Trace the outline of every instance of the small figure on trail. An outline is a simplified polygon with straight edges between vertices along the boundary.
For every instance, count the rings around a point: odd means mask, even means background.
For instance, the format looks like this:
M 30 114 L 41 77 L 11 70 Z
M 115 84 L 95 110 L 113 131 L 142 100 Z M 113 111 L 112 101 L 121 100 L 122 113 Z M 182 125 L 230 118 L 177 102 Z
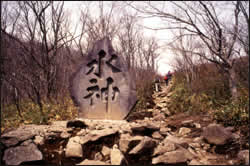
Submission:
M 167 76 L 168 77 L 168 81 L 170 81 L 172 77 L 172 74 L 169 70 Z
M 158 75 L 156 75 L 155 79 L 154 83 L 155 81 L 155 89 L 157 93 L 160 89 L 159 84 L 160 86 L 160 79 Z
M 168 84 L 168 78 L 167 73 L 164 77 L 165 83 L 166 81 L 166 87 Z

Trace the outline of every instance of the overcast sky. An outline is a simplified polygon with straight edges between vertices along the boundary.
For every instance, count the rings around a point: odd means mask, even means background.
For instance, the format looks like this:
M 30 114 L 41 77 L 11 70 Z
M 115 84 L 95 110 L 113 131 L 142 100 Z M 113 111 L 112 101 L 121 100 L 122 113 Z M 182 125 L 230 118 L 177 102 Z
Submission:
M 156 38 L 161 49 L 159 50 L 160 56 L 156 59 L 158 67 L 158 72 L 162 75 L 166 73 L 170 70 L 173 71 L 173 68 L 171 67 L 175 54 L 168 49 L 167 48 L 167 44 L 172 40 L 173 36 L 170 30 L 161 30 L 155 31 L 148 29 L 142 27 L 143 31 L 144 31 L 144 35 L 149 37 L 152 36 Z M 80 10 L 84 8 L 87 3 L 91 3 L 90 11 L 92 16 L 96 14 L 98 17 L 98 11 L 94 5 L 99 3 L 96 1 L 92 2 L 80 1 L 64 1 L 66 11 L 71 15 L 71 23 L 72 29 L 75 24 L 79 24 Z M 225 26 L 232 26 L 235 24 L 229 24 L 232 22 L 233 8 L 224 4 L 228 4 L 228 2 L 218 1 L 211 2 L 216 4 L 216 12 L 220 18 L 221 22 L 230 22 Z M 148 18 L 140 20 L 142 26 L 153 28 L 157 28 L 166 26 L 167 22 L 162 20 L 158 17 L 154 17 Z M 171 6 L 171 2 L 167 1 L 150 1 L 154 6 L 158 6 L 162 10 L 166 10 L 171 12 L 175 9 Z M 116 16 L 123 13 L 119 11 L 124 9 L 124 2 L 118 1 L 119 7 L 114 10 L 118 10 L 116 12 Z M 136 1 L 132 3 L 134 4 L 142 5 L 146 1 Z M 104 1 L 104 6 L 111 3 L 111 1 Z M 130 7 L 129 11 L 134 12 Z M 146 15 L 143 15 L 140 13 L 141 17 Z M 177 13 L 181 15 L 184 13 Z
M 161 30 L 156 31 L 144 28 L 144 35 L 147 36 L 153 36 L 157 38 L 158 40 L 158 44 L 163 47 L 159 50 L 160 56 L 156 59 L 158 66 L 158 72 L 163 75 L 167 73 L 170 69 L 171 71 L 173 70 L 171 66 L 170 65 L 173 58 L 173 53 L 168 50 L 163 46 L 166 45 L 166 41 L 169 41 L 172 36 L 167 30 Z M 75 23 L 76 23 L 77 20 L 79 20 L 80 12 L 80 8 L 83 8 L 84 6 L 84 2 L 82 1 L 65 1 L 65 9 L 67 9 L 71 15 L 71 21 Z M 158 18 L 148 18 L 142 20 L 143 25 L 149 27 L 153 28 L 155 24 L 155 28 L 160 26 L 159 25 L 161 24 L 161 20 Z M 110 1 L 106 1 L 104 3 L 108 2 Z M 94 7 L 91 9 L 94 10 Z M 93 11 L 93 13 L 97 13 Z

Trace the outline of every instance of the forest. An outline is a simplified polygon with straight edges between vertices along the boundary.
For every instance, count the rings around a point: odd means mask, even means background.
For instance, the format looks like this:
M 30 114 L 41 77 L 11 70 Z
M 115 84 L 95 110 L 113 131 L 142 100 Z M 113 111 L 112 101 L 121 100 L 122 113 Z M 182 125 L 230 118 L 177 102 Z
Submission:
M 79 67 L 82 59 L 92 48 L 94 42 L 108 36 L 111 40 L 118 55 L 123 57 L 135 83 L 136 81 L 137 103 L 134 112 L 139 112 L 145 109 L 152 101 L 154 80 L 157 75 L 164 76 L 159 73 L 157 59 L 164 51 L 160 48 L 164 47 L 173 54 L 173 59 L 168 62 L 173 69 L 175 82 L 171 89 L 173 96 L 169 109 L 172 112 L 191 112 L 199 113 L 212 111 L 215 119 L 219 122 L 229 126 L 237 126 L 248 125 L 249 121 L 249 1 L 208 2 L 204 1 L 188 2 L 108 2 L 82 2 L 77 20 L 73 16 L 71 8 L 66 8 L 66 2 L 48 1 L 1 1 L 1 56 L 0 63 L 1 113 L 1 131 L 11 128 L 15 128 L 23 124 L 45 124 L 57 120 L 69 120 L 77 117 L 77 108 L 73 103 L 69 93 L 69 78 Z M 165 40 L 163 46 L 157 36 L 148 35 L 146 29 L 154 32 L 164 30 L 172 33 L 172 40 Z M 144 26 L 143 21 L 150 18 L 160 19 L 161 27 L 149 26 Z M 226 9 L 224 14 L 222 8 Z

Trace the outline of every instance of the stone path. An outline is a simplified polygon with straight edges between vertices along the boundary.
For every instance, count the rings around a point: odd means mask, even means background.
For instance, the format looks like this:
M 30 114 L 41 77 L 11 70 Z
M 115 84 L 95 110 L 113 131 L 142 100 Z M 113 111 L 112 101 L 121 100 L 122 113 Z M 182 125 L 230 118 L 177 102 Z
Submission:
M 155 164 L 176 164 L 199 165 L 226 165 L 249 164 L 249 150 L 242 148 L 240 143 L 241 133 L 232 128 L 226 128 L 213 122 L 209 115 L 189 115 L 185 113 L 180 113 L 172 116 L 168 109 L 168 105 L 171 94 L 168 92 L 172 84 L 168 87 L 162 84 L 162 91 L 154 94 L 153 97 L 156 104 L 153 108 L 146 110 L 151 116 L 130 121 L 108 120 L 93 120 L 79 119 L 71 121 L 60 121 L 54 122 L 50 125 L 28 125 L 20 127 L 16 130 L 5 133 L 1 136 L 1 150 L 3 153 L 2 163 L 9 165 L 30 164 L 84 165 L 112 165 Z M 27 157 L 30 147 L 35 153 Z

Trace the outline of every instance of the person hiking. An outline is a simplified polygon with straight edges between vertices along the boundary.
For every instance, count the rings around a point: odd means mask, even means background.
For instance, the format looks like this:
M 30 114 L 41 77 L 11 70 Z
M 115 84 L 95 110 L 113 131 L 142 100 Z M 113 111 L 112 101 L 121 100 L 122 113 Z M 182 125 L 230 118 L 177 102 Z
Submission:
M 172 77 L 172 74 L 169 70 L 167 76 L 168 77 L 168 81 L 170 81 Z
M 159 88 L 160 80 L 159 76 L 156 76 L 155 79 L 155 89 L 157 93 L 160 89 L 159 90 L 160 86 Z
M 168 78 L 167 73 L 164 77 L 165 83 L 166 81 L 166 86 L 168 86 Z

